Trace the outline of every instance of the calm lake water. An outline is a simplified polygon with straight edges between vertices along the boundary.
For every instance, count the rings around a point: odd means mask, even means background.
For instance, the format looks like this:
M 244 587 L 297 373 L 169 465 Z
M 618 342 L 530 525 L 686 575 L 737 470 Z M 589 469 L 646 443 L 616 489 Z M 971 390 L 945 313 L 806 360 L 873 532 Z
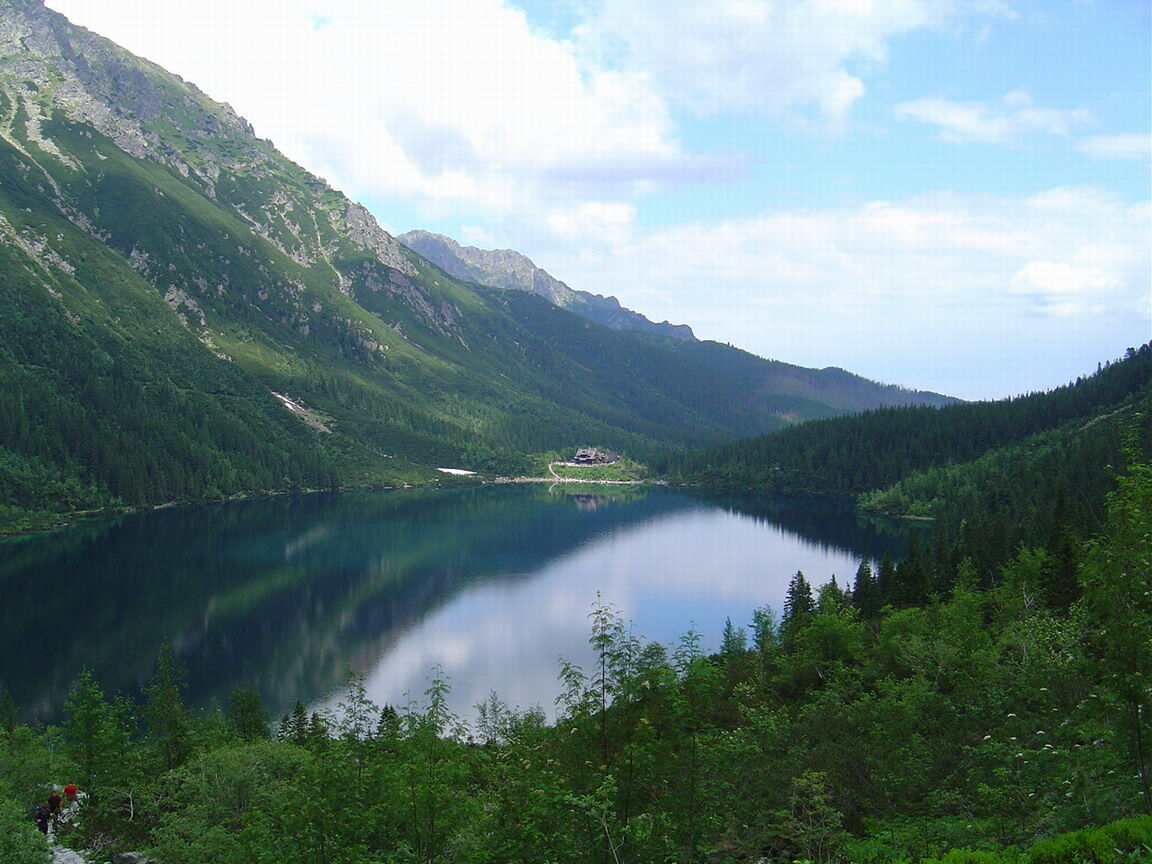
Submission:
M 812 583 L 850 582 L 860 560 L 903 554 L 904 540 L 861 521 L 842 503 L 804 499 L 763 499 L 692 495 L 660 488 L 583 495 L 537 486 L 504 485 L 435 491 L 404 490 L 291 497 L 157 511 L 83 523 L 49 535 L 0 541 L 0 678 L 28 720 L 54 717 L 80 669 L 90 669 L 107 691 L 134 695 L 149 676 L 159 645 L 168 639 L 186 672 L 191 705 L 223 704 L 234 687 L 256 687 L 276 718 L 299 699 L 319 708 L 336 702 L 351 669 L 365 676 L 370 697 L 379 704 L 421 702 L 433 668 L 440 667 L 451 685 L 450 706 L 465 719 L 493 690 L 510 706 L 554 708 L 560 657 L 589 668 L 588 615 L 598 599 L 615 607 L 637 635 L 671 646 L 690 629 L 699 632 L 706 650 L 718 648 L 726 619 L 745 626 L 758 606 L 780 609 L 789 579 L 800 569 Z

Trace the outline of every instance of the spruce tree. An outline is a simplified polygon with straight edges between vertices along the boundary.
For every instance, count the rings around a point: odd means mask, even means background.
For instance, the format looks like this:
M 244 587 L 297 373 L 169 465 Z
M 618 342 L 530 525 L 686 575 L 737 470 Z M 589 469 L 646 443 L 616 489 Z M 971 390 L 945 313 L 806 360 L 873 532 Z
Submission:
M 229 694 L 228 711 L 229 724 L 239 737 L 247 742 L 268 738 L 268 722 L 267 711 L 260 695 L 256 690 L 249 688 L 237 688 Z
M 783 640 L 786 645 L 790 643 L 797 633 L 813 616 L 815 609 L 811 586 L 799 569 L 791 579 L 786 595 L 781 625 L 781 631 Z
M 886 605 L 893 602 L 892 592 L 895 579 L 895 566 L 890 556 L 886 552 L 880 560 L 876 576 L 881 604 Z
M 738 655 L 746 652 L 748 642 L 746 633 L 741 629 L 734 626 L 730 617 L 726 617 L 722 640 L 721 653 L 726 656 Z
M 882 606 L 882 599 L 878 582 L 873 575 L 871 565 L 866 561 L 861 561 L 857 571 L 851 593 L 851 601 L 864 619 L 871 619 L 877 616 Z
M 829 582 L 821 586 L 817 593 L 815 608 L 820 614 L 834 613 L 843 609 L 848 605 L 848 597 L 840 587 L 834 574 Z
M 169 645 L 166 641 L 161 647 L 157 660 L 154 676 L 145 688 L 144 717 L 149 729 L 149 734 L 164 770 L 170 770 L 185 762 L 191 752 L 191 740 L 183 700 L 183 674 L 177 665 Z

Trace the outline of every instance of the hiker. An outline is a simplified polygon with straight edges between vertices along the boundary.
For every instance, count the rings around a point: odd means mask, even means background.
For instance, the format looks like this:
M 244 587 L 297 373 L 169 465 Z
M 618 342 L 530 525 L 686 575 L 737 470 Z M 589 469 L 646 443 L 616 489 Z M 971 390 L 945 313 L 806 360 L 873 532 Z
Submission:
M 61 815 L 61 821 L 66 822 L 70 821 L 74 818 L 79 807 L 79 794 L 77 788 L 74 784 L 69 783 L 63 788 L 65 803 L 65 807 L 64 811 Z
M 53 819 L 57 818 L 60 812 L 62 801 L 61 797 L 54 788 L 47 800 L 47 804 L 49 812 L 49 817 Z
M 34 817 L 37 827 L 43 834 L 48 835 L 49 823 L 51 817 L 48 804 L 38 804 L 35 809 L 34 813 Z

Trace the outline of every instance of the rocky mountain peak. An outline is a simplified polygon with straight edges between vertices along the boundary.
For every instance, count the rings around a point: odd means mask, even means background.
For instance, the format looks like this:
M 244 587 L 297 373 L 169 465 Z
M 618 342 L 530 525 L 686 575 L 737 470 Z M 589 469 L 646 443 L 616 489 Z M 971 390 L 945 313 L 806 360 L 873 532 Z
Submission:
M 17 147 L 17 137 L 9 129 L 21 111 L 27 116 L 27 133 L 47 155 L 67 159 L 42 128 L 55 113 L 106 136 L 129 155 L 163 165 L 196 182 L 202 193 L 215 200 L 222 175 L 226 178 L 260 178 L 279 171 L 286 161 L 268 141 L 256 139 L 252 125 L 229 105 L 212 100 L 196 86 L 129 52 L 44 6 L 40 0 L 2 0 L 0 4 L 0 92 L 9 104 L 0 107 L 0 137 Z M 395 239 L 381 228 L 365 208 L 346 199 L 321 180 L 293 166 L 304 181 L 298 188 L 307 194 L 277 205 L 276 211 L 256 212 L 250 207 L 240 207 L 241 214 L 261 234 L 299 262 L 325 259 L 328 243 L 319 227 L 311 238 L 304 238 L 300 221 L 289 220 L 288 231 L 278 230 L 286 209 L 308 210 L 388 267 L 410 276 L 414 271 Z
M 639 313 L 623 307 L 615 297 L 607 297 L 572 288 L 535 264 L 530 258 L 515 250 L 486 250 L 471 246 L 462 246 L 452 238 L 423 230 L 414 230 L 399 236 L 400 242 L 427 258 L 455 277 L 498 288 L 522 291 L 543 297 L 553 304 L 617 330 L 639 331 L 684 340 L 695 340 L 691 328 L 686 325 L 673 325 L 667 322 L 655 323 Z

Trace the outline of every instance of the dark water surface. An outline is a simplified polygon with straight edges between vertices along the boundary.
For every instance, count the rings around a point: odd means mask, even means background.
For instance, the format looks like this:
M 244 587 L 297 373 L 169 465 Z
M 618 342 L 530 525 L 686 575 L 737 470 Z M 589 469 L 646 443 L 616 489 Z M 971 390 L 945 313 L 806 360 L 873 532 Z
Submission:
M 300 496 L 163 510 L 79 524 L 53 534 L 0 541 L 0 678 L 28 720 L 55 716 L 79 670 L 89 668 L 107 691 L 134 694 L 149 677 L 159 645 L 168 639 L 188 675 L 189 704 L 223 704 L 234 687 L 255 687 L 276 718 L 298 700 L 325 706 L 353 670 L 365 676 L 370 697 L 380 704 L 422 700 L 432 668 L 441 667 L 453 689 L 449 705 L 464 717 L 493 690 L 510 705 L 554 707 L 559 657 L 588 666 L 588 614 L 598 596 L 632 622 L 636 634 L 671 646 L 690 628 L 702 634 L 705 650 L 717 649 L 726 618 L 743 627 L 759 605 L 780 609 L 789 578 L 799 569 L 816 585 L 836 575 L 842 584 L 851 580 L 860 559 L 902 554 L 903 539 L 880 533 L 837 502 L 690 495 L 660 488 L 583 496 L 536 486 L 491 486 L 437 491 L 408 490 Z

